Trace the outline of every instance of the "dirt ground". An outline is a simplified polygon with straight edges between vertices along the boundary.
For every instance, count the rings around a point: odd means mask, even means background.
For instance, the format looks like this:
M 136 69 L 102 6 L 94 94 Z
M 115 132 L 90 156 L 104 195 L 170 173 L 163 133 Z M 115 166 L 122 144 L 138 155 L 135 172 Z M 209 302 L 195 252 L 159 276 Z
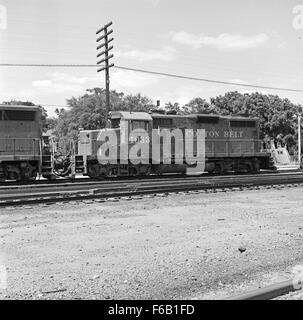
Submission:
M 0 208 L 0 264 L 7 269 L 7 288 L 0 291 L 0 299 L 216 299 L 292 278 L 292 267 L 303 264 L 303 187 L 294 188 L 249 190 L 232 192 L 204 193 L 185 195 L 173 195 L 116 202 L 95 203 L 91 201 L 18 208 Z

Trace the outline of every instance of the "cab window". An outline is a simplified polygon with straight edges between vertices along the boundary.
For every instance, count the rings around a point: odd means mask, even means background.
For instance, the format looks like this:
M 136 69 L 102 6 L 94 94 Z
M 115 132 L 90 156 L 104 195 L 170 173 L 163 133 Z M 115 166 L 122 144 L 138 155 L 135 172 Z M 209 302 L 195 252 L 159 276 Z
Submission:
M 116 129 L 114 128 L 119 128 L 120 126 L 120 118 L 116 118 L 118 119 L 111 119 L 111 128 Z
M 35 115 L 36 115 L 35 111 L 19 110 L 2 110 L 1 115 L 1 119 L 5 121 L 35 121 Z
M 131 121 L 131 130 L 140 129 L 146 130 L 146 132 L 148 127 L 148 123 L 147 121 L 139 120 L 135 120 Z

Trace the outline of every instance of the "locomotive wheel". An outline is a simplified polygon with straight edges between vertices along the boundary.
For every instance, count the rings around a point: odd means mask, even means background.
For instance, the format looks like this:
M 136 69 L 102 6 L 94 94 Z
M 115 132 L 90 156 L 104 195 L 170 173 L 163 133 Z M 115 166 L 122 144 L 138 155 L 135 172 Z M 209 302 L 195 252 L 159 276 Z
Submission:
M 163 175 L 162 166 L 163 165 L 155 165 L 153 171 L 156 175 Z
M 93 179 L 95 179 L 99 177 L 100 173 L 98 169 L 98 165 L 92 165 L 88 167 L 88 176 Z
M 35 181 L 37 177 L 38 173 L 37 170 L 33 170 L 30 177 L 28 178 L 23 178 L 23 180 L 28 181 Z
M 30 180 L 36 180 L 38 174 L 37 170 L 34 170 L 32 174 L 32 178 L 31 176 Z
M 248 166 L 247 168 L 246 162 L 242 161 L 244 160 L 239 160 L 236 165 L 235 168 L 235 172 L 240 173 L 240 174 L 247 173 Z
M 22 167 L 21 170 L 21 177 L 22 181 L 32 181 L 36 180 L 36 179 L 38 172 L 37 173 L 37 168 L 29 163 L 27 163 L 26 167 Z
M 260 170 L 260 162 L 257 158 L 254 162 L 254 167 L 253 165 L 254 169 L 254 172 L 259 172 Z
M 218 163 L 214 165 L 216 166 L 215 167 L 213 172 L 216 174 L 222 174 L 223 173 L 222 166 Z
M 43 174 L 42 177 L 50 181 L 58 179 L 57 178 L 57 176 L 56 176 L 52 173 L 48 174 Z
M 9 173 L 10 179 L 10 180 L 14 180 L 18 181 L 18 182 L 22 180 L 21 174 L 14 171 Z
M 147 166 L 145 170 L 144 175 L 148 176 L 149 175 L 151 174 L 151 166 Z
M 253 164 L 250 162 L 246 162 L 246 165 L 245 165 L 247 173 L 255 172 L 254 171 Z
M 210 163 L 207 171 L 209 174 L 214 174 L 214 172 L 215 168 L 214 163 Z
M 138 170 L 136 167 L 130 167 L 129 170 L 129 175 L 132 176 L 138 176 L 139 175 Z
M 110 168 L 106 168 L 105 173 L 105 177 L 110 177 L 117 176 L 118 172 L 116 167 L 108 167 Z
M 8 174 L 7 172 L 8 178 L 9 180 L 13 180 L 20 181 L 22 180 L 22 176 L 19 168 L 15 166 L 9 166 L 8 169 Z

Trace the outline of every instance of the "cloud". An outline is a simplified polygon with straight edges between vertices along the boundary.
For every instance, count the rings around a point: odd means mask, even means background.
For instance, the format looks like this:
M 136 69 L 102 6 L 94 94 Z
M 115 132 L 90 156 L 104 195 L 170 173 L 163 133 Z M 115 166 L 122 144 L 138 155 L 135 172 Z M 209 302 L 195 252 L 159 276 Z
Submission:
M 105 86 L 104 81 L 104 77 L 98 74 L 98 75 L 91 77 L 78 77 L 66 73 L 56 72 L 48 73 L 48 78 L 32 81 L 31 88 L 21 90 L 18 94 L 23 97 L 30 97 L 37 94 L 51 94 L 55 93 L 68 95 L 71 94 L 83 94 L 87 88 L 98 86 Z M 120 90 L 134 89 L 141 88 L 157 83 L 158 81 L 156 76 L 134 72 L 134 71 L 123 70 L 112 68 L 110 75 L 111 89 Z
M 286 48 L 287 44 L 287 43 L 284 39 L 278 32 L 274 31 L 270 32 L 271 36 L 275 42 L 277 47 L 280 49 Z
M 72 76 L 68 74 L 59 72 L 54 72 L 49 74 L 49 78 L 41 80 L 36 80 L 32 82 L 32 87 L 37 91 L 45 93 L 53 93 L 74 92 L 78 92 L 84 89 L 83 86 L 91 80 L 91 78 L 85 77 L 78 77 Z
M 236 78 L 237 79 L 232 79 L 228 81 L 234 83 L 239 84 L 248 84 L 248 82 L 247 81 Z
M 263 45 L 269 41 L 269 37 L 266 33 L 262 33 L 250 36 L 246 36 L 234 34 L 223 33 L 216 37 L 207 36 L 202 34 L 198 35 L 193 34 L 182 31 L 180 32 L 175 32 L 173 31 L 169 33 L 169 36 L 173 42 L 190 46 L 193 48 L 198 49 L 204 46 L 214 47 L 220 50 L 242 50 L 246 49 L 255 48 Z
M 158 81 L 157 77 L 152 75 L 144 74 L 126 70 L 115 69 L 112 73 L 111 78 L 112 87 L 118 90 L 121 90 L 133 88 L 140 88 L 157 83 Z
M 19 97 L 23 97 L 23 99 L 26 98 L 24 99 L 29 99 L 34 96 L 37 92 L 36 90 L 32 89 L 23 89 L 19 91 L 18 94 Z
M 162 94 L 157 95 L 161 101 L 161 105 L 163 105 L 168 102 L 177 102 L 181 105 L 184 105 L 194 98 L 199 97 L 203 98 L 208 99 L 208 96 L 212 96 L 216 89 L 214 87 L 210 87 L 206 90 L 205 91 L 205 86 L 192 84 L 193 85 L 177 85 L 174 90 L 167 91 Z
M 161 60 L 162 61 L 171 61 L 175 59 L 175 54 L 176 50 L 173 48 L 169 46 L 163 46 L 161 49 L 157 50 L 145 50 L 133 49 L 122 51 L 117 51 L 115 54 L 116 57 L 122 57 L 134 59 L 141 61 Z
M 89 81 L 91 79 L 88 77 L 78 77 L 72 76 L 68 74 L 59 72 L 55 72 L 51 74 L 51 77 L 53 81 L 57 81 L 79 84 L 83 84 Z
M 32 82 L 32 86 L 39 89 L 40 92 L 55 93 L 61 93 L 65 92 L 78 91 L 82 89 L 82 86 L 73 84 L 65 83 L 57 83 L 52 80 L 38 80 Z
M 144 1 L 153 5 L 154 6 L 158 6 L 158 4 L 159 4 L 161 0 L 144 0 Z

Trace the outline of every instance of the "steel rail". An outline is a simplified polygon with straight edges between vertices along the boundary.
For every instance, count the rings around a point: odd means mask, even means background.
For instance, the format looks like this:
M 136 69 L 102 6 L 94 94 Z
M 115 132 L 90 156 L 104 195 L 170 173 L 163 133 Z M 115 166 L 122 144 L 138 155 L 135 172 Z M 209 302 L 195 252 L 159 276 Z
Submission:
M 0 195 L 12 194 L 14 195 L 22 193 L 29 193 L 33 194 L 35 192 L 52 192 L 54 189 L 56 192 L 60 191 L 64 192 L 68 191 L 85 190 L 107 187 L 114 188 L 118 186 L 141 186 L 145 184 L 151 185 L 170 184 L 171 182 L 176 183 L 192 183 L 192 182 L 200 184 L 220 183 L 232 181 L 243 181 L 243 183 L 250 181 L 262 181 L 265 179 L 269 179 L 272 181 L 276 180 L 280 181 L 282 178 L 301 177 L 303 178 L 303 174 L 268 174 L 258 176 L 254 175 L 238 176 L 224 176 L 202 177 L 198 176 L 176 177 L 172 179 L 162 178 L 157 179 L 127 180 L 87 182 L 86 184 L 77 184 L 73 183 L 69 184 L 50 185 L 46 184 L 37 186 L 38 185 L 20 186 L 0 187 Z
M 0 181 L 0 187 L 21 186 L 44 185 L 75 184 L 82 183 L 80 184 L 93 183 L 97 183 L 103 181 L 123 181 L 142 180 L 165 179 L 171 179 L 183 177 L 184 178 L 189 177 L 185 174 L 175 173 L 159 175 L 154 174 L 146 176 L 136 176 L 114 177 L 108 177 L 104 179 L 94 179 L 87 176 L 82 177 L 70 178 L 60 178 L 52 180 L 42 179 L 35 180 L 31 181 Z M 239 173 L 229 173 L 221 175 L 217 175 L 211 174 L 206 172 L 201 175 L 202 178 L 207 177 L 216 177 L 239 176 L 264 175 L 272 174 L 287 173 L 298 173 L 303 172 L 299 169 L 293 169 L 279 170 L 275 171 L 271 170 L 262 170 L 258 173 L 250 174 L 238 172 Z
M 95 183 L 115 181 L 151 180 L 156 179 L 165 179 L 184 178 L 189 177 L 185 174 L 181 174 L 175 173 L 177 174 L 171 173 L 173 174 L 168 174 L 158 175 L 154 174 L 147 176 L 136 176 L 114 177 L 108 177 L 104 179 L 95 179 L 88 177 L 80 177 L 82 178 L 77 177 L 73 179 L 65 178 L 60 178 L 53 180 L 42 179 L 38 180 L 17 182 L 18 181 L 8 181 L 0 182 L 0 188 L 15 186 L 17 187 L 21 186 L 25 187 L 35 185 L 59 185 L 83 183 L 83 184 L 90 183 Z M 209 177 L 218 177 L 216 178 L 231 176 L 243 176 L 271 174 L 276 174 L 280 172 L 269 170 L 265 170 L 258 173 L 253 174 L 241 173 L 236 173 L 232 174 L 230 173 L 222 175 L 216 175 L 205 173 L 200 178 Z M 291 170 L 287 173 L 297 173 L 297 170 Z
M 236 179 L 257 178 L 265 176 L 268 177 L 276 177 L 296 175 L 297 176 L 301 174 L 303 177 L 303 173 L 294 172 L 288 173 L 276 173 L 268 172 L 270 173 L 233 175 L 214 176 L 210 175 L 196 176 L 176 175 L 154 176 L 142 177 L 135 179 L 125 179 L 113 178 L 109 180 L 102 180 L 80 179 L 76 181 L 72 181 L 61 183 L 49 183 L 46 181 L 42 181 L 45 183 L 33 184 L 25 184 L 17 185 L 19 184 L 7 185 L 0 185 L 0 191 L 15 190 L 30 189 L 39 188 L 56 188 L 78 186 L 86 186 L 84 187 L 94 186 L 114 184 L 127 183 L 142 183 L 146 182 L 151 183 L 154 181 L 160 182 L 161 181 L 167 181 L 171 180 L 176 181 L 180 180 L 184 181 L 188 181 L 192 179 L 206 180 L 209 179 L 213 180 L 232 179 Z M 87 181 L 80 181 L 85 180 Z
M 24 192 L 18 195 L 10 193 L 0 195 L 0 206 L 18 206 L 28 204 L 65 202 L 79 200 L 85 200 L 113 198 L 122 197 L 129 197 L 137 195 L 148 195 L 152 194 L 156 195 L 160 193 L 199 191 L 205 192 L 212 191 L 216 192 L 216 189 L 223 189 L 223 191 L 228 188 L 254 188 L 260 186 L 269 186 L 273 187 L 277 185 L 288 184 L 292 184 L 296 187 L 298 183 L 303 183 L 303 174 L 298 175 L 275 175 L 270 177 L 266 176 L 250 177 L 236 177 L 224 179 L 193 179 L 190 180 L 182 179 L 175 181 L 168 180 L 164 181 L 150 181 L 133 183 L 125 182 L 126 183 L 100 185 L 98 188 L 92 188 L 76 190 L 61 190 L 42 192 L 40 189 L 38 193 Z

